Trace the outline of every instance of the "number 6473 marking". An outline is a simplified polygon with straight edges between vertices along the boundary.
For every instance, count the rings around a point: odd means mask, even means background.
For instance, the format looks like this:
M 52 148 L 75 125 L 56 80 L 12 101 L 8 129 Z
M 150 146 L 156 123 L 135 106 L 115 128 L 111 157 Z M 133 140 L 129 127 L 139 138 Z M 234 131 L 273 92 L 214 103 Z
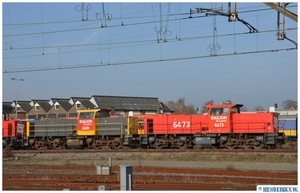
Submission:
M 216 123 L 215 122 L 214 127 L 224 127 L 224 123 Z
M 180 121 L 176 122 L 177 121 L 173 122 L 173 128 L 189 128 L 190 126 L 190 122 L 188 121 Z

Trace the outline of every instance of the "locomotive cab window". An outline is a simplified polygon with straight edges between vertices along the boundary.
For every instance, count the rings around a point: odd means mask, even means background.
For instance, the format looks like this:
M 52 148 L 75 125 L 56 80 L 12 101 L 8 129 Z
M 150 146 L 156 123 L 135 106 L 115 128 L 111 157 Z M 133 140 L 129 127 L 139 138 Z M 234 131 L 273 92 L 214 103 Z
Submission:
M 228 114 L 228 108 L 213 108 L 210 110 L 210 114 L 213 115 L 224 114 Z
M 78 117 L 83 118 L 94 118 L 94 112 L 84 112 L 80 113 L 80 116 Z

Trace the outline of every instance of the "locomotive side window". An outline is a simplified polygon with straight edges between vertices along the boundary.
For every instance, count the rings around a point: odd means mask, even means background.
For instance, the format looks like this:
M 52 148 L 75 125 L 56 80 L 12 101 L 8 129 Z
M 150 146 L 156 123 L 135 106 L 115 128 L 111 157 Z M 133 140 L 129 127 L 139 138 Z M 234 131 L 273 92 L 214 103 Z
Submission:
M 231 114 L 240 113 L 240 109 L 236 107 L 232 107 L 230 112 Z
M 102 112 L 98 111 L 97 113 L 96 111 L 96 118 L 105 117 L 109 117 L 109 112 Z

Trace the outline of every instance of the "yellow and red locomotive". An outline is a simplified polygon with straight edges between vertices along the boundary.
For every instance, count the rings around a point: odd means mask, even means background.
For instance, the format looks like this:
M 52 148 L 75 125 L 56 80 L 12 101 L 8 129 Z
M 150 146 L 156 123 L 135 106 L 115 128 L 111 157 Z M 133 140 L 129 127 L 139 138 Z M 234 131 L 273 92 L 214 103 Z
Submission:
M 3 146 L 10 146 L 16 148 L 20 148 L 29 147 L 35 149 L 41 149 L 46 148 L 50 149 L 73 148 L 88 148 L 99 149 L 103 147 L 107 147 L 111 149 L 117 149 L 125 147 L 135 148 L 139 147 L 152 148 L 200 148 L 204 147 L 229 148 L 273 148 L 284 143 L 284 135 L 278 131 L 278 114 L 273 112 L 263 112 L 241 113 L 240 108 L 244 105 L 238 104 L 207 104 L 208 113 L 204 114 L 185 115 L 173 114 L 138 115 L 125 117 L 109 117 L 109 113 L 105 110 L 96 109 L 88 110 L 78 110 L 78 116 L 74 118 L 68 118 L 41 120 L 21 121 L 3 121 Z M 14 123 L 14 128 L 7 123 Z

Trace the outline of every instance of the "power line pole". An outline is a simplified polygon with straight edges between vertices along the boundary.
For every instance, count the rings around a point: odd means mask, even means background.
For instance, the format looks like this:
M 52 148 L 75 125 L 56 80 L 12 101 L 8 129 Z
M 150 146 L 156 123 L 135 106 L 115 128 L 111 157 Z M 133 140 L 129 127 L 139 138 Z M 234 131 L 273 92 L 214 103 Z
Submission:
M 11 78 L 11 80 L 15 80 L 17 83 L 17 95 L 15 108 L 16 114 L 15 120 L 16 119 L 17 121 L 18 117 L 18 82 L 20 81 L 24 81 L 24 79 Z

